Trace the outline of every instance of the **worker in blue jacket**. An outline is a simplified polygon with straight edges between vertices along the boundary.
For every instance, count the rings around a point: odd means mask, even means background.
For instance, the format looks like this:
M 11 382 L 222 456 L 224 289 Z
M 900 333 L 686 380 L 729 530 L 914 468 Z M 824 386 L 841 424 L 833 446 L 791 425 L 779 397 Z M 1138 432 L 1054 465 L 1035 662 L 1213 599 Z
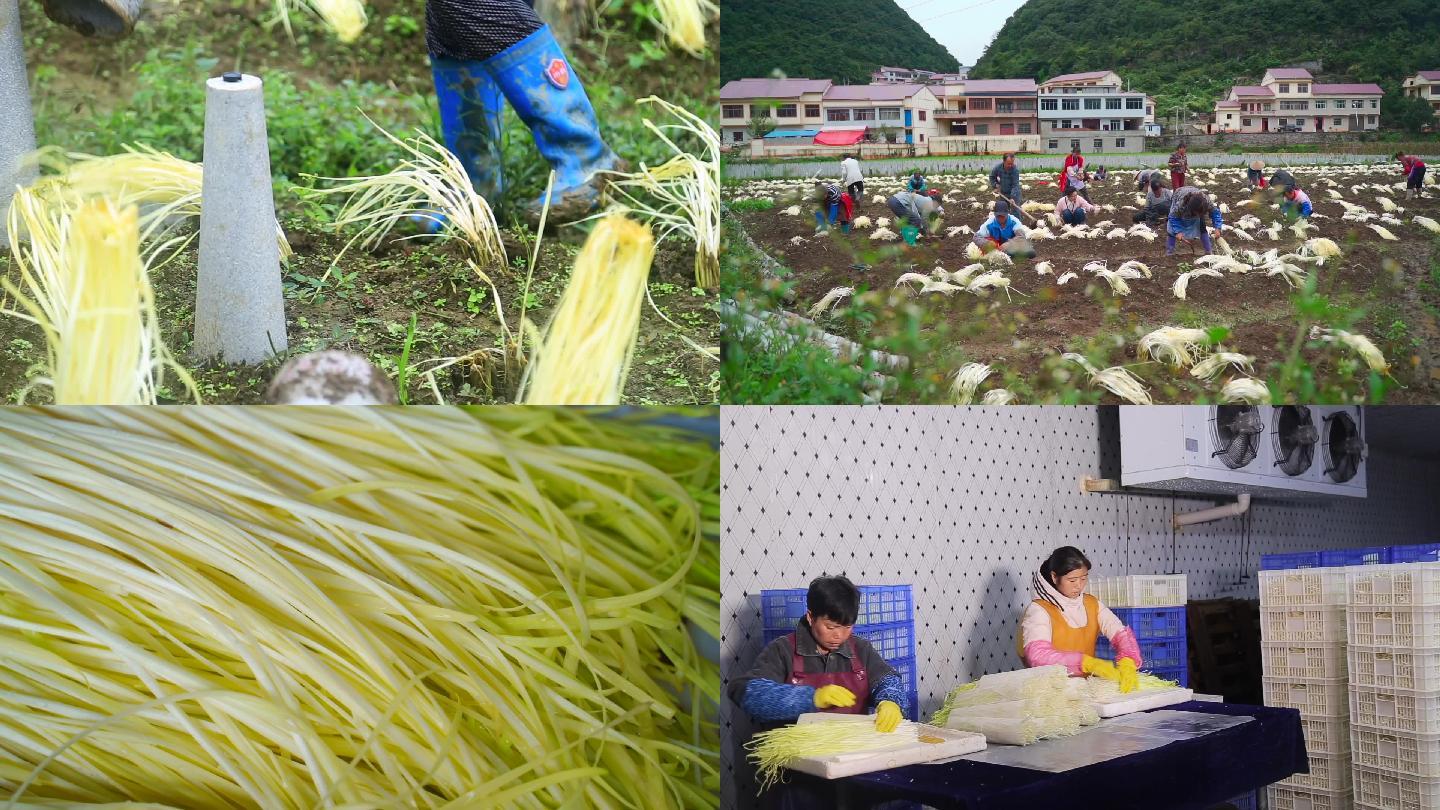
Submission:
M 1213 202 L 1201 189 L 1191 186 L 1184 186 L 1174 191 L 1167 223 L 1166 256 L 1174 255 L 1177 236 L 1188 239 L 1199 239 L 1206 253 L 1213 253 L 1212 239 L 1205 229 L 1205 219 L 1209 220 L 1216 238 L 1220 235 L 1223 224 L 1220 212 Z

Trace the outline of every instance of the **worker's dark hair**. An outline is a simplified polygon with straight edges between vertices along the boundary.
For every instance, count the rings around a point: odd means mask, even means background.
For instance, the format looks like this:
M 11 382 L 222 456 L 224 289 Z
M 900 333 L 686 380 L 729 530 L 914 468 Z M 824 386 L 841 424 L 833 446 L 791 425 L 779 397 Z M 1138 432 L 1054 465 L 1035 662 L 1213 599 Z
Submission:
M 1015 153 L 1011 152 L 1007 152 L 1002 154 L 1002 161 L 1006 159 L 1014 159 Z
M 1397 151 L 1392 157 L 1396 159 L 1400 159 L 1404 157 L 1403 151 Z
M 807 608 L 813 619 L 827 618 L 843 626 L 853 626 L 858 618 L 860 595 L 858 588 L 846 577 L 837 575 L 817 577 L 810 583 L 807 595 Z
M 1202 215 L 1208 213 L 1213 207 L 1212 201 L 1202 193 L 1194 194 L 1185 200 L 1181 212 L 1182 218 L 1190 218 Z
M 1071 148 L 1071 152 L 1077 154 L 1081 152 L 1081 148 L 1079 144 L 1073 144 Z
M 1184 142 L 1179 142 L 1176 147 L 1177 149 L 1184 148 L 1186 147 L 1186 143 Z
M 1164 181 L 1159 176 L 1152 176 L 1150 180 L 1150 190 L 1157 195 L 1158 195 L 1161 189 L 1165 187 Z
M 1090 570 L 1092 566 L 1090 561 L 1079 549 L 1072 546 L 1064 546 L 1054 550 L 1048 558 L 1041 564 L 1041 572 L 1051 584 L 1058 587 L 1059 580 L 1070 573 L 1081 568 Z

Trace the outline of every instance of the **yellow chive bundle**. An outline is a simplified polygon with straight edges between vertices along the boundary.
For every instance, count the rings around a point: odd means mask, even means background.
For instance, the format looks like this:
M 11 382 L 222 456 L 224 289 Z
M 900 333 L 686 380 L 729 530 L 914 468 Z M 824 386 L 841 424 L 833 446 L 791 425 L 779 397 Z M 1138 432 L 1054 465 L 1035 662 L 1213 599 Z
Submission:
M 165 369 L 173 369 L 186 388 L 194 392 L 193 380 L 172 360 L 159 331 L 153 293 L 139 250 L 139 215 L 134 205 L 121 207 L 105 199 L 83 201 L 76 207 L 53 202 L 33 189 L 21 188 L 13 199 L 9 232 L 19 280 L 0 279 L 0 285 L 15 302 L 13 308 L 0 303 L 0 313 L 38 325 L 47 342 L 46 376 L 28 385 L 21 398 L 36 386 L 50 386 L 56 405 L 122 405 L 154 403 Z
M 26 805 L 137 802 L 177 808 L 462 807 L 710 810 L 718 805 L 718 665 L 698 653 L 692 632 L 718 634 L 718 544 L 704 536 L 718 518 L 718 453 L 669 429 L 631 424 L 572 409 L 135 408 L 0 411 L 0 797 Z
M 655 246 L 650 229 L 613 212 L 598 221 L 578 255 L 570 279 L 553 314 L 522 389 L 522 401 L 533 404 L 618 404 L 628 375 Z

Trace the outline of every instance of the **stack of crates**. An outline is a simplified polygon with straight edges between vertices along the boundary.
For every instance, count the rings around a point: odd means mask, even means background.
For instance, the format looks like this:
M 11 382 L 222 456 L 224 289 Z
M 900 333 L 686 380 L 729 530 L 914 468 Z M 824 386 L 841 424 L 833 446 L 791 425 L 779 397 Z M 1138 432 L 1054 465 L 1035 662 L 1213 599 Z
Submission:
M 1440 808 L 1440 563 L 1406 563 L 1347 570 L 1347 616 L 1349 643 L 1349 699 L 1355 806 L 1359 808 Z
M 1301 554 L 1265 555 L 1259 576 L 1263 688 L 1265 705 L 1299 709 L 1308 755 L 1310 773 L 1293 775 L 1269 787 L 1269 806 L 1277 810 L 1341 810 L 1351 807 L 1352 777 L 1346 651 L 1346 565 L 1383 560 L 1369 549 L 1340 552 L 1310 552 Z
M 1186 575 L 1136 575 L 1090 579 L 1088 590 L 1134 632 L 1139 643 L 1144 669 L 1159 677 L 1188 686 L 1188 660 L 1185 605 L 1188 595 Z M 1096 657 L 1113 661 L 1114 652 L 1107 638 L 1102 635 L 1097 641 Z
M 907 718 L 918 719 L 918 686 L 912 589 L 910 585 L 860 586 L 861 604 L 853 635 L 866 638 L 899 675 L 908 701 L 902 707 Z M 796 630 L 797 623 L 806 613 L 807 588 L 762 591 L 761 604 L 764 640 L 765 645 Z

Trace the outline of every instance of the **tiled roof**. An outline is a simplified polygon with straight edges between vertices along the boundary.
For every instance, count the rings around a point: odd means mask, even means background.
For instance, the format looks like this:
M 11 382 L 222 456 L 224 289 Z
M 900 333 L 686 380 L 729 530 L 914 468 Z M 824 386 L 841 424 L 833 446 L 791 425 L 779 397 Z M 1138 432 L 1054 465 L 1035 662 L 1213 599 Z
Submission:
M 1313 94 L 1347 94 L 1364 94 L 1383 95 L 1383 90 L 1379 85 L 1372 83 L 1356 83 L 1352 84 L 1314 84 L 1311 89 Z
M 720 95 L 721 100 L 734 99 L 771 98 L 775 99 L 796 98 L 807 93 L 823 93 L 834 84 L 828 80 L 748 78 L 728 82 L 721 88 Z

